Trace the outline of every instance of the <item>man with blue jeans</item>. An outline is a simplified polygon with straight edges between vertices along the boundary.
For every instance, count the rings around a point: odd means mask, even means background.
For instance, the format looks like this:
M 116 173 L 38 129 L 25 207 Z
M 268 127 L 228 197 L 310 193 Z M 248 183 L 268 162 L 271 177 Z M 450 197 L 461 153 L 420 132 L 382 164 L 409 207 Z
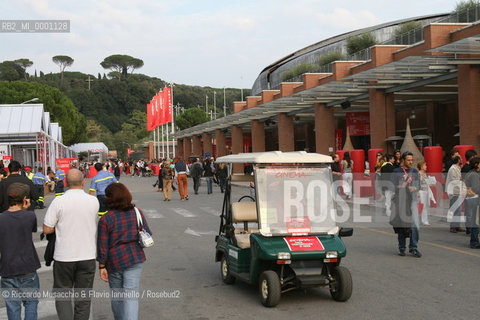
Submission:
M 34 212 L 25 210 L 30 207 L 29 192 L 30 194 L 30 187 L 24 184 L 18 183 L 13 183 L 7 188 L 9 206 L 8 210 L 0 214 L 0 252 L 1 256 L 0 265 L 0 270 L 2 294 L 5 300 L 7 311 L 8 319 L 21 319 L 21 305 L 24 304 L 26 320 L 37 319 L 37 310 L 38 300 L 35 295 L 39 288 L 39 279 L 36 270 L 40 268 L 40 262 L 33 243 L 32 237 L 32 233 L 37 231 L 37 220 Z M 11 297 L 14 292 L 22 293 L 24 298 L 20 299 Z
M 207 185 L 207 194 L 211 194 L 213 192 L 212 187 L 212 182 L 215 170 L 213 163 L 210 158 L 205 161 L 204 170 L 204 175 L 206 179 Z
M 392 213 L 390 222 L 398 236 L 399 256 L 405 256 L 406 244 L 406 238 L 410 236 L 409 252 L 415 257 L 419 258 L 423 255 L 417 250 L 419 235 L 419 217 L 417 195 L 420 186 L 419 173 L 413 166 L 413 155 L 409 152 L 405 152 L 402 156 L 402 167 L 393 169 L 392 178 L 392 182 L 395 187 L 395 209 Z

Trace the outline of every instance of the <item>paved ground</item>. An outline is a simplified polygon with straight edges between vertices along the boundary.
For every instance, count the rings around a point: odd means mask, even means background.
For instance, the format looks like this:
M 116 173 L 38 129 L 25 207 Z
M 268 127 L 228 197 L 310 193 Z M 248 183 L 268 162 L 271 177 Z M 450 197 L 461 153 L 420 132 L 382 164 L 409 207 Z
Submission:
M 421 229 L 419 249 L 424 255 L 421 259 L 396 256 L 396 239 L 391 228 L 385 223 L 381 222 L 374 224 L 344 223 L 355 227 L 353 237 L 344 239 L 349 253 L 342 263 L 352 272 L 354 287 L 352 298 L 347 303 L 339 303 L 332 300 L 328 291 L 324 289 L 314 289 L 294 291 L 284 294 L 277 308 L 266 309 L 260 304 L 256 287 L 238 282 L 232 286 L 223 284 L 220 277 L 219 264 L 214 262 L 215 243 L 214 236 L 218 230 L 220 210 L 223 198 L 217 187 L 214 194 L 207 196 L 205 183 L 201 187 L 199 195 L 190 194 L 190 200 L 181 202 L 177 191 L 170 203 L 162 201 L 163 197 L 152 188 L 154 178 L 122 177 L 121 182 L 125 183 L 132 192 L 136 205 L 145 212 L 156 242 L 154 247 L 146 249 L 147 259 L 141 281 L 141 290 L 151 290 L 157 293 L 168 292 L 180 293 L 180 298 L 164 299 L 140 299 L 140 319 L 242 319 L 246 318 L 277 319 L 298 318 L 311 319 L 328 318 L 343 319 L 469 319 L 477 318 L 480 292 L 480 250 L 475 251 L 468 247 L 468 238 L 463 234 L 452 234 L 448 232 L 448 225 L 440 219 L 433 219 L 433 226 Z M 108 299 L 96 299 L 93 303 L 92 319 L 113 319 Z M 40 319 L 56 319 L 54 303 L 50 301 L 42 301 L 39 306 Z M 44 268 L 39 271 L 42 289 L 51 289 L 53 279 L 51 268 Z M 381 220 L 383 214 L 380 209 L 375 210 L 364 205 L 362 215 L 372 214 Z M 108 288 L 107 284 L 100 280 L 97 273 L 94 288 L 100 291 Z M 45 243 L 37 241 L 38 251 L 42 261 Z M 40 209 L 37 213 L 39 227 L 42 223 L 45 211 Z M 0 319 L 6 319 L 3 300 L 0 304 Z M 248 194 L 248 189 L 236 187 L 237 194 Z M 53 199 L 47 196 L 47 203 Z

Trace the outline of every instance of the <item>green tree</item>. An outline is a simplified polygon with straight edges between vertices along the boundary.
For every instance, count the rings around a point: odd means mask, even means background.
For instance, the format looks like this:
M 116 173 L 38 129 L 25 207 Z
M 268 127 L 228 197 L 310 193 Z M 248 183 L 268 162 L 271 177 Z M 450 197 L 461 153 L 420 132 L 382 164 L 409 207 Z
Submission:
M 33 63 L 33 62 L 28 59 L 24 58 L 20 59 L 18 59 L 13 62 L 18 65 L 23 71 L 23 75 L 25 80 L 27 80 L 27 76 L 26 69 L 34 64 Z
M 345 58 L 343 53 L 340 51 L 334 51 L 327 54 L 322 55 L 318 60 L 318 64 L 321 66 L 328 64 L 332 62 L 341 60 Z
M 74 61 L 75 60 L 70 57 L 65 55 L 59 55 L 52 57 L 52 61 L 60 67 L 61 75 L 61 83 L 63 83 L 64 71 L 66 67 L 70 67 L 73 63 Z
M 43 103 L 45 111 L 50 112 L 52 122 L 58 122 L 62 128 L 63 140 L 65 145 L 69 145 L 80 142 L 86 141 L 86 121 L 83 115 L 78 112 L 71 100 L 58 89 L 45 85 L 34 82 L 16 81 L 12 82 L 0 81 L 0 103 L 15 104 L 37 97 L 39 98 L 39 102 Z
M 458 22 L 473 22 L 479 18 L 480 18 L 480 0 L 466 0 L 464 1 L 458 2 L 453 12 L 453 13 L 457 14 L 458 20 Z
M 377 44 L 377 41 L 375 37 L 372 33 L 368 32 L 362 34 L 354 36 L 351 36 L 346 39 L 346 44 L 348 56 L 358 52 L 368 48 Z
M 132 74 L 135 69 L 141 68 L 144 64 L 143 60 L 129 56 L 130 55 L 123 55 L 118 54 L 112 55 L 107 57 L 100 63 L 103 68 L 118 72 L 123 77 L 127 77 L 128 72 L 129 70 Z
M 202 123 L 209 121 L 208 120 L 207 116 L 204 111 L 198 108 L 192 108 L 188 109 L 183 113 L 175 118 L 175 123 L 177 127 L 181 130 L 183 130 Z

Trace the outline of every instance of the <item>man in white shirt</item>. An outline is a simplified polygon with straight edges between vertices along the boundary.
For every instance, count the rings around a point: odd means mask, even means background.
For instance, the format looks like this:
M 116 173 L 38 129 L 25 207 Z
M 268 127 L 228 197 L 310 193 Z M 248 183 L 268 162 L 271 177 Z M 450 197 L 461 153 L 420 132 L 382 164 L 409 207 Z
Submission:
M 95 273 L 97 218 L 99 204 L 96 198 L 84 192 L 83 188 L 85 181 L 81 172 L 76 169 L 70 169 L 66 175 L 66 183 L 69 189 L 62 197 L 55 198 L 49 207 L 45 216 L 43 229 L 45 234 L 49 234 L 55 232 L 56 236 L 53 267 L 54 281 L 53 287 L 56 292 L 66 292 L 72 289 L 92 289 Z M 74 302 L 74 309 L 71 302 L 66 299 L 57 299 L 56 308 L 59 319 L 89 319 L 91 300 L 83 299 Z
M 460 219 L 462 211 L 462 205 L 465 197 L 464 190 L 464 185 L 462 179 L 461 171 L 462 163 L 462 158 L 459 156 L 455 156 L 452 160 L 452 164 L 448 171 L 445 185 L 445 189 L 449 197 L 450 201 L 450 206 L 449 211 L 453 212 L 452 220 L 450 224 L 450 232 L 454 233 L 459 232 L 465 232 L 465 229 L 460 227 Z

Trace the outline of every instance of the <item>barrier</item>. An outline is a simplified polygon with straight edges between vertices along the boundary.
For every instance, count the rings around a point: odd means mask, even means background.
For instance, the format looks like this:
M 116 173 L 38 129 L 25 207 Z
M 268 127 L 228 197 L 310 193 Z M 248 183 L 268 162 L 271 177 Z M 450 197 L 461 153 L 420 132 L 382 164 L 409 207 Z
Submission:
M 471 145 L 458 145 L 454 147 L 459 153 L 462 159 L 463 163 L 467 162 L 466 161 L 465 154 L 467 150 L 474 150 L 474 147 Z
M 431 186 L 432 191 L 437 202 L 436 205 L 433 201 L 429 202 L 431 207 L 436 207 L 438 203 L 442 198 L 445 198 L 445 193 L 443 192 L 443 188 L 442 184 L 446 183 L 442 173 L 443 169 L 443 151 L 442 147 L 438 146 L 430 146 L 424 148 L 424 155 L 425 161 L 427 165 L 427 175 L 436 177 L 437 183 Z

